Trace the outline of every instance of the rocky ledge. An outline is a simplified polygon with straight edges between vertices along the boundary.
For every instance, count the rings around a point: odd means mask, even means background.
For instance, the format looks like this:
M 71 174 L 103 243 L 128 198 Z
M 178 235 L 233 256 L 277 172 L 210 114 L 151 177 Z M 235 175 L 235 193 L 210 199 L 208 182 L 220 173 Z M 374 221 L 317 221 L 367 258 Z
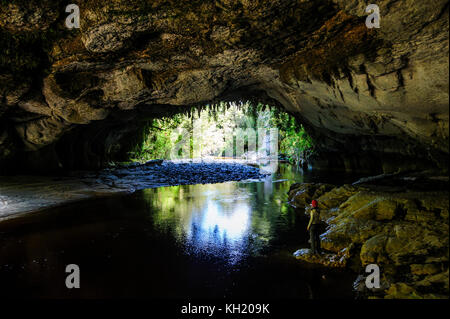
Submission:
M 319 264 L 323 265 L 327 267 L 337 268 L 341 268 L 345 267 L 347 262 L 348 256 L 348 249 L 346 248 L 341 251 L 337 253 L 329 253 L 313 254 L 311 249 L 305 248 L 304 249 L 300 249 L 295 252 L 294 255 L 297 259 L 310 263 Z
M 0 221 L 19 216 L 24 213 L 33 212 L 42 209 L 89 198 L 100 197 L 121 193 L 129 193 L 142 189 L 166 186 L 200 184 L 217 183 L 231 181 L 239 181 L 249 179 L 259 179 L 265 177 L 257 167 L 235 163 L 229 163 L 199 162 L 195 163 L 185 162 L 151 161 L 144 164 L 138 164 L 122 165 L 117 167 L 105 169 L 98 172 L 78 172 L 68 176 L 53 177 L 29 176 L 0 177 Z
M 328 226 L 321 236 L 322 247 L 327 252 L 315 257 L 308 249 L 301 249 L 294 254 L 297 259 L 330 267 L 346 267 L 354 269 L 360 273 L 354 284 L 358 296 L 368 298 L 449 298 L 449 202 L 448 191 L 444 190 L 449 177 L 431 177 L 427 178 L 417 177 L 396 176 L 385 179 L 374 179 L 337 187 L 327 184 L 293 184 L 289 192 L 289 199 L 292 205 L 301 209 L 313 198 L 318 199 L 322 221 Z M 370 264 L 376 264 L 381 268 L 380 289 L 368 289 L 365 285 L 365 267 Z M 413 180 L 417 187 L 410 187 Z

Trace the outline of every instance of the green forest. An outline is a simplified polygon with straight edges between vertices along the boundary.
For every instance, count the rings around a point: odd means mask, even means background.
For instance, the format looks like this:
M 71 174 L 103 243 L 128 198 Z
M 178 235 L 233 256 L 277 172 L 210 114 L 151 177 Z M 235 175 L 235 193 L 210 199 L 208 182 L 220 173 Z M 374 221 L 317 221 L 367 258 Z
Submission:
M 190 139 L 189 143 L 184 143 L 190 146 L 188 152 L 189 158 L 206 157 L 210 156 L 223 157 L 232 150 L 234 157 L 239 157 L 236 151 L 236 142 L 238 138 L 244 141 L 245 156 L 247 154 L 249 138 L 247 129 L 253 131 L 258 139 L 258 132 L 272 128 L 278 128 L 278 153 L 282 158 L 297 164 L 302 158 L 306 158 L 312 154 L 314 147 L 311 139 L 302 125 L 298 123 L 294 117 L 276 107 L 260 104 L 255 105 L 249 102 L 243 103 L 228 103 L 222 102 L 214 105 L 208 105 L 198 109 L 194 108 L 189 112 L 152 120 L 147 125 L 143 133 L 142 143 L 136 147 L 130 155 L 134 161 L 146 161 L 154 159 L 173 159 L 173 149 L 177 150 L 177 146 L 186 136 Z M 231 135 L 233 139 L 225 138 Z M 193 136 L 197 137 L 194 142 Z M 198 147 L 197 152 L 194 147 Z M 197 145 L 193 146 L 196 141 Z

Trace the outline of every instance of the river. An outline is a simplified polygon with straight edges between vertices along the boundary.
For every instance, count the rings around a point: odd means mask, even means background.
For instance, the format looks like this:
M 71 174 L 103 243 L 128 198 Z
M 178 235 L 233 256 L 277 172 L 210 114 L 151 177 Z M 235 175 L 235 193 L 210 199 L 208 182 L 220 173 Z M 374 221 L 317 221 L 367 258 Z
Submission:
M 350 176 L 304 174 L 289 164 L 281 164 L 277 172 L 263 180 L 200 185 L 183 185 L 142 190 L 131 194 L 83 201 L 45 210 L 31 218 L 6 223 L 0 227 L 0 296 L 5 297 L 84 298 L 132 297 L 155 298 L 239 298 L 290 299 L 353 298 L 352 283 L 356 276 L 348 271 L 326 269 L 300 263 L 291 255 L 295 250 L 308 246 L 308 235 L 305 230 L 308 220 L 303 212 L 294 210 L 287 202 L 287 192 L 292 183 L 314 181 L 343 183 L 351 181 Z M 80 267 L 81 289 L 67 289 L 65 285 L 65 266 L 73 263 Z

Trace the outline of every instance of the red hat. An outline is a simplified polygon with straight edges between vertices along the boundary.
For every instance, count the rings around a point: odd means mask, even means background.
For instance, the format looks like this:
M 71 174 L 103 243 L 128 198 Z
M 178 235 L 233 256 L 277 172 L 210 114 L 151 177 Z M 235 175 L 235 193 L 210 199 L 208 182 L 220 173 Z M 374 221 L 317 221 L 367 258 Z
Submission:
M 312 200 L 311 204 L 313 208 L 317 207 L 318 205 L 318 204 L 317 200 Z

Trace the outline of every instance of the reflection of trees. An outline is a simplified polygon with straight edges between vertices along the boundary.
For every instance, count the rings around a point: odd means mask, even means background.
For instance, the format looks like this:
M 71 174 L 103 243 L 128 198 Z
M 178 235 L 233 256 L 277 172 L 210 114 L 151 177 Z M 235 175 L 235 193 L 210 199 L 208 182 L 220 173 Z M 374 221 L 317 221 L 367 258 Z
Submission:
M 204 185 L 186 185 L 151 189 L 144 191 L 149 196 L 144 196 L 151 209 L 151 218 L 157 230 L 163 231 L 171 234 L 182 244 L 186 243 L 195 249 L 203 249 L 214 254 L 218 251 L 225 251 L 235 259 L 244 254 L 256 253 L 273 239 L 277 238 L 278 234 L 286 224 L 293 224 L 296 215 L 290 213 L 287 202 L 287 194 L 291 181 L 281 181 L 275 182 L 268 180 L 267 182 L 249 183 L 227 183 Z M 281 166 L 280 174 L 274 176 L 274 180 L 293 176 L 294 172 L 288 167 Z
M 172 230 L 177 239 L 181 239 L 185 234 L 190 225 L 192 218 L 192 214 L 201 210 L 205 203 L 206 199 L 204 196 L 201 196 L 201 192 L 198 187 L 191 185 L 183 185 L 181 186 L 163 187 L 154 189 L 150 189 L 143 191 L 150 196 L 145 196 L 146 199 L 152 207 L 152 218 L 156 228 L 167 231 Z
M 208 210 L 217 209 L 220 217 L 216 220 L 223 225 L 216 225 L 223 231 L 228 232 L 226 240 L 231 242 L 246 240 L 247 236 L 257 236 L 260 240 L 267 241 L 270 235 L 271 219 L 276 211 L 267 209 L 266 205 L 259 205 L 258 201 L 264 201 L 264 188 L 258 187 L 261 183 L 247 184 L 243 187 L 236 183 L 225 183 L 213 185 L 186 185 L 144 190 L 146 200 L 151 207 L 153 221 L 155 228 L 165 231 L 170 231 L 179 240 L 183 240 L 188 236 L 200 231 L 206 232 L 201 227 L 208 215 Z M 240 229 L 241 225 L 226 224 L 233 222 L 236 215 L 243 214 L 242 209 L 248 209 L 248 226 L 244 229 Z M 215 225 L 211 225 L 211 234 L 195 234 L 196 237 L 213 235 Z M 237 220 L 237 222 L 245 222 L 245 220 Z M 230 235 L 236 237 L 230 239 Z
M 286 194 L 290 183 L 283 182 L 275 183 L 268 181 L 269 187 L 264 182 L 258 183 L 226 183 L 210 185 L 187 185 L 168 187 L 146 190 L 149 196 L 144 196 L 151 207 L 153 221 L 157 229 L 170 232 L 179 240 L 183 241 L 189 236 L 193 236 L 195 231 L 195 238 L 213 242 L 213 238 L 208 236 L 216 236 L 219 231 L 231 232 L 237 238 L 226 238 L 231 243 L 237 240 L 242 241 L 252 237 L 253 244 L 255 240 L 264 243 L 270 240 L 276 228 L 277 219 L 287 214 Z M 246 229 L 241 230 L 238 225 L 229 225 L 230 221 L 248 207 L 248 225 Z M 292 172 L 289 169 L 283 173 L 291 176 Z M 244 219 L 236 222 L 246 222 Z M 208 229 L 204 228 L 206 222 Z M 218 225 L 212 225 L 216 221 Z M 211 220 L 205 221 L 206 217 Z

